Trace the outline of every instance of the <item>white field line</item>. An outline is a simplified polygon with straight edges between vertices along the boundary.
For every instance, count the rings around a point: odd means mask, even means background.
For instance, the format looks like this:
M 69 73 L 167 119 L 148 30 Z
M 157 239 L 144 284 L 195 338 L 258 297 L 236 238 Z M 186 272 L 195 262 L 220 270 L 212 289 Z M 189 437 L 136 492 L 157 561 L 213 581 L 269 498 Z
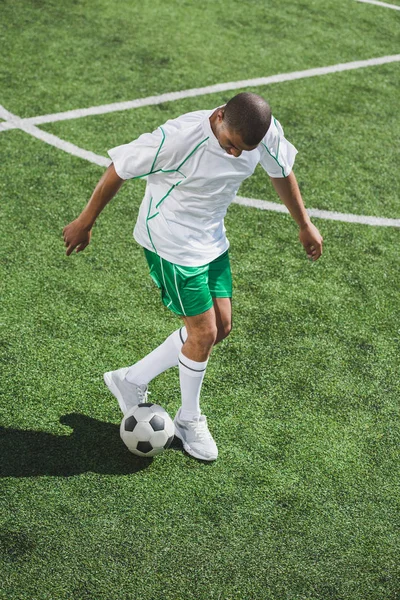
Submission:
M 43 141 L 72 155 L 82 158 L 100 166 L 107 167 L 111 161 L 104 157 L 83 149 L 71 143 L 61 139 L 54 135 L 44 131 L 33 125 L 25 122 L 24 120 L 6 110 L 3 106 L 0 105 L 0 117 L 3 118 L 8 119 L 8 123 L 12 124 L 14 128 L 18 128 L 34 137 Z
M 359 2 L 371 4 L 379 6 L 396 10 L 400 10 L 400 6 L 390 4 L 376 0 L 356 0 Z
M 185 98 L 194 97 L 225 91 L 260 86 L 335 73 L 391 63 L 400 61 L 400 54 L 338 64 L 329 66 L 288 73 L 283 73 L 266 77 L 217 84 L 210 86 L 179 91 L 122 102 L 103 105 L 28 118 L 20 120 L 24 124 L 35 125 L 115 112 L 147 106 L 160 104 L 164 102 L 174 101 Z M 13 124 L 0 124 L 0 131 L 17 127 Z
M 12 129 L 18 128 L 41 140 L 66 152 L 84 159 L 99 166 L 106 167 L 111 163 L 110 159 L 78 147 L 71 143 L 63 140 L 52 134 L 43 131 L 38 128 L 32 123 L 33 119 L 22 119 L 6 110 L 3 106 L 0 105 L 0 118 L 6 119 L 5 123 L 0 123 L 0 130 Z M 317 218 L 370 225 L 400 227 L 400 219 L 392 219 L 342 213 L 338 213 L 333 211 L 325 211 L 317 209 L 306 209 L 309 215 Z M 239 196 L 233 201 L 238 204 L 263 210 L 267 210 L 284 213 L 289 212 L 284 205 L 267 201 L 240 197 Z M 395 57 L 382 57 L 386 59 L 390 58 L 391 60 L 374 59 L 374 64 L 383 64 L 400 60 L 400 54 Z M 359 61 L 362 63 L 369 62 L 369 65 L 363 64 L 361 66 L 371 66 L 371 61 Z M 69 113 L 58 113 L 61 114 L 69 114 L 76 111 L 69 111 Z M 354 65 L 358 63 L 346 63 Z M 158 102 L 152 102 L 153 105 Z
M 5 121 L 0 123 L 0 131 L 4 131 L 6 130 L 18 128 L 19 127 L 12 122 L 10 121 Z
M 394 219 L 344 213 L 340 213 L 333 211 L 327 211 L 309 208 L 306 212 L 312 217 L 330 220 L 376 226 L 383 226 L 400 227 L 400 219 Z M 259 209 L 272 211 L 289 214 L 288 210 L 283 204 L 273 203 L 273 202 L 241 197 L 237 196 L 234 202 L 238 204 Z
M 24 131 L 47 143 L 99 166 L 106 167 L 111 163 L 110 159 L 80 148 L 55 136 L 42 131 L 38 128 L 32 125 L 23 124 L 20 128 Z M 307 209 L 308 214 L 313 217 L 331 220 L 377 226 L 383 226 L 400 227 L 400 219 L 393 219 L 374 217 L 370 216 L 339 213 L 332 211 L 325 211 L 317 209 Z M 233 202 L 248 207 L 289 214 L 288 210 L 283 204 L 237 196 Z M 22 120 L 10 113 L 0 105 L 0 117 L 12 120 L 17 126 Z

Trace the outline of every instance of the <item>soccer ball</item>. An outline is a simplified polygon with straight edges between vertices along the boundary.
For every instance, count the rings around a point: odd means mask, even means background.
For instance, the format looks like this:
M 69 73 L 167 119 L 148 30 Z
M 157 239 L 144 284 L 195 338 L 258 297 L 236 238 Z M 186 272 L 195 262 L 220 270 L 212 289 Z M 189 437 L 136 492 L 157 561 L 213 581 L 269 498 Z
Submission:
M 122 440 L 130 451 L 135 454 L 142 457 L 153 457 L 169 447 L 173 440 L 175 431 L 175 427 L 173 422 L 168 414 L 160 405 L 149 403 L 140 403 L 128 411 L 122 420 L 120 428 L 120 435 Z

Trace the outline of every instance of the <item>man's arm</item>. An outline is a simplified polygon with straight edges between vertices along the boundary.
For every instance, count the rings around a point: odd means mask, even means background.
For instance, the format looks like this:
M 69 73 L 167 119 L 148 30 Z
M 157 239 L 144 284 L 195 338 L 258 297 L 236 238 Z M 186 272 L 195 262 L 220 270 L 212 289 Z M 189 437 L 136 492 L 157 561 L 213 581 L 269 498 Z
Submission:
M 113 164 L 111 164 L 100 179 L 88 203 L 80 215 L 73 221 L 63 229 L 63 234 L 65 245 L 67 249 L 66 253 L 68 257 L 76 247 L 76 252 L 80 252 L 86 248 L 90 241 L 91 235 L 91 230 L 97 218 L 103 209 L 119 190 L 124 180 L 119 177 L 116 172 Z
M 322 255 L 322 245 L 323 239 L 318 230 L 312 223 L 305 209 L 298 184 L 295 176 L 293 170 L 287 177 L 281 178 L 270 177 L 272 183 L 278 195 L 289 211 L 291 215 L 298 225 L 300 229 L 299 234 L 299 239 L 306 251 L 309 258 L 315 261 Z

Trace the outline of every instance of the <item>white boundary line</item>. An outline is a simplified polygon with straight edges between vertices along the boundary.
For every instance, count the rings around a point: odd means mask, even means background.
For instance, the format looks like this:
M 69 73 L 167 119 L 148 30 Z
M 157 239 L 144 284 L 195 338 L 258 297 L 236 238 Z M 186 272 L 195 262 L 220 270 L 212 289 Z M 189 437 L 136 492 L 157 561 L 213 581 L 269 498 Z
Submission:
M 371 4 L 379 6 L 396 10 L 400 10 L 400 6 L 390 4 L 376 0 L 357 0 L 358 2 Z
M 19 120 L 22 124 L 36 125 L 108 113 L 159 104 L 186 98 L 211 94 L 219 92 L 251 87 L 255 87 L 335 73 L 391 63 L 400 61 L 400 54 L 396 54 L 359 61 L 355 61 L 323 67 L 288 73 L 284 73 L 260 78 L 223 83 L 205 87 L 191 89 L 142 98 L 124 102 L 103 105 L 28 118 Z M 0 131 L 19 127 L 12 124 L 0 124 Z
M 355 223 L 374 226 L 387 226 L 400 228 L 400 219 L 394 219 L 345 213 L 341 213 L 333 211 L 326 211 L 318 209 L 313 209 L 307 209 L 307 213 L 312 217 L 344 222 Z M 285 205 L 266 201 L 241 197 L 237 196 L 234 202 L 238 204 L 259 209 L 289 214 L 288 210 Z
M 394 55 L 380 58 L 341 64 L 323 68 L 280 75 L 254 80 L 250 80 L 200 88 L 145 98 L 126 103 L 119 103 L 86 109 L 82 109 L 27 119 L 23 119 L 11 113 L 0 105 L 0 118 L 5 119 L 5 123 L 0 123 L 0 131 L 18 128 L 32 136 L 75 156 L 79 157 L 99 166 L 106 167 L 111 163 L 110 159 L 83 149 L 54 135 L 39 129 L 34 123 L 52 122 L 66 119 L 82 117 L 91 114 L 101 114 L 141 106 L 158 104 L 166 101 L 166 95 L 170 99 L 178 99 L 184 97 L 195 96 L 195 91 L 200 92 L 196 95 L 203 95 L 214 92 L 216 87 L 229 86 L 223 89 L 236 89 L 253 85 L 266 85 L 266 82 L 272 83 L 326 74 L 341 71 L 396 62 L 400 61 L 400 55 Z M 307 209 L 308 214 L 313 217 L 346 222 L 357 223 L 365 225 L 400 227 L 400 219 L 392 219 L 342 213 L 312 209 Z M 249 198 L 236 197 L 235 203 L 250 207 L 283 213 L 289 213 L 286 207 L 281 204 Z M 111 111 L 109 107 L 117 107 Z
M 13 126 L 8 128 L 17 128 L 47 143 L 72 155 L 82 158 L 100 166 L 107 167 L 111 161 L 104 157 L 83 149 L 54 135 L 44 131 L 35 126 L 28 123 L 24 120 L 6 110 L 3 106 L 0 105 L 0 117 L 9 120 L 6 122 Z

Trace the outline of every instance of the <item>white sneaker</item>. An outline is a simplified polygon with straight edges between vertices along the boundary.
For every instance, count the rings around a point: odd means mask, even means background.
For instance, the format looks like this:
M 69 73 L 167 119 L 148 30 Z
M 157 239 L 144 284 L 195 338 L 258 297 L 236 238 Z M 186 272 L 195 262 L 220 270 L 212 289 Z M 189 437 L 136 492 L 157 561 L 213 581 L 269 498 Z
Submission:
M 218 455 L 218 448 L 208 429 L 206 416 L 203 415 L 191 421 L 185 421 L 180 419 L 180 414 L 181 410 L 180 408 L 174 419 L 175 429 L 175 434 L 183 443 L 183 447 L 189 454 L 198 459 L 210 461 L 217 459 Z
M 104 373 L 104 379 L 105 383 L 111 392 L 117 399 L 121 410 L 124 415 L 134 406 L 140 403 L 147 403 L 148 385 L 136 385 L 128 382 L 125 378 L 125 376 L 129 369 L 128 367 L 117 370 Z

